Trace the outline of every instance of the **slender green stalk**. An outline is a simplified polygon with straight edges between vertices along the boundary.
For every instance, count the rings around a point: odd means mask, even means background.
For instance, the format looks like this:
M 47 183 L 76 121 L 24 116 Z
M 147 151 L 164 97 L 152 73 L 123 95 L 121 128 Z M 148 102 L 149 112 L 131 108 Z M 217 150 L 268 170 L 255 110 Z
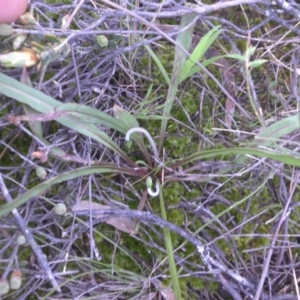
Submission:
M 163 117 L 166 117 L 162 121 L 161 126 L 159 144 L 158 148 L 158 152 L 160 153 L 162 146 L 167 126 L 168 118 L 169 118 L 171 109 L 172 109 L 176 94 L 178 90 L 178 86 L 180 81 L 181 74 L 185 64 L 187 57 L 183 50 L 176 46 L 175 55 L 173 69 L 170 83 L 166 100 L 164 107 Z M 177 37 L 176 42 L 185 49 L 189 50 L 191 44 L 193 31 L 194 26 L 192 25 L 186 30 L 180 33 Z M 183 16 L 181 21 L 180 28 L 181 29 L 192 23 L 197 14 L 192 13 Z
M 251 47 L 249 47 L 246 52 L 245 55 L 246 60 L 245 63 L 245 71 L 247 87 L 247 91 L 251 106 L 252 106 L 254 112 L 258 119 L 260 123 L 263 128 L 266 128 L 265 121 L 264 121 L 260 106 L 254 98 L 255 94 L 253 95 L 252 96 L 252 92 L 255 93 L 255 92 L 254 88 L 251 89 L 251 85 L 253 87 L 253 84 L 250 73 L 250 55 L 254 53 L 255 48 Z
M 176 267 L 176 265 L 174 257 L 172 241 L 170 231 L 168 228 L 164 227 L 164 232 L 166 249 L 167 253 L 170 270 L 173 285 L 174 293 L 175 291 L 176 300 L 181 300 L 181 292 L 178 275 Z M 164 202 L 163 193 L 160 193 L 160 204 L 161 214 L 163 219 L 167 220 L 166 210 L 165 207 Z

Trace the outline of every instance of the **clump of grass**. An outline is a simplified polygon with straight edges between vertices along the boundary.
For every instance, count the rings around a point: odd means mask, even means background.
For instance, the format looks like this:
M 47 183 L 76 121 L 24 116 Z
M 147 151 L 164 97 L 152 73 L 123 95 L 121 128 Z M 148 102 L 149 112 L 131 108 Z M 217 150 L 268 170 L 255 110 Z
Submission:
M 265 71 L 265 57 L 259 57 L 261 51 L 240 40 L 245 54 L 206 55 L 222 32 L 221 27 L 216 24 L 190 49 L 199 27 L 194 27 L 197 14 L 191 13 L 182 16 L 177 37 L 173 40 L 165 34 L 163 25 L 145 23 L 151 31 L 154 25 L 169 42 L 138 48 L 135 43 L 152 38 L 156 33 L 144 31 L 143 38 L 137 33 L 140 26 L 124 18 L 124 13 L 133 18 L 133 11 L 118 7 L 117 18 L 121 24 L 116 24 L 106 16 L 97 26 L 97 38 L 93 40 L 83 32 L 73 32 L 65 39 L 58 36 L 46 43 L 40 68 L 46 73 L 38 79 L 34 71 L 22 72 L 21 83 L 0 73 L 1 93 L 16 100 L 12 102 L 13 113 L 3 126 L 10 137 L 3 143 L 1 155 L 7 160 L 7 166 L 2 165 L 1 188 L 7 204 L 2 205 L 0 215 L 7 227 L 1 234 L 8 236 L 15 234 L 17 227 L 11 227 L 10 211 L 18 222 L 28 218 L 23 233 L 32 249 L 42 249 L 47 258 L 37 251 L 30 264 L 42 267 L 48 278 L 33 285 L 26 273 L 22 284 L 28 291 L 25 296 L 30 296 L 33 291 L 45 299 L 60 289 L 65 297 L 97 297 L 100 290 L 106 298 L 138 299 L 159 293 L 166 298 L 171 295 L 177 299 L 217 297 L 221 292 L 221 286 L 235 299 L 261 293 L 268 294 L 267 289 L 257 291 L 247 270 L 250 266 L 263 281 L 270 259 L 264 267 L 259 258 L 272 239 L 270 235 L 280 215 L 287 208 L 279 202 L 269 203 L 276 195 L 270 186 L 282 188 L 287 185 L 282 173 L 292 178 L 299 163 L 296 140 L 286 144 L 286 135 L 292 135 L 299 126 L 298 116 L 286 117 L 267 126 L 257 105 L 256 92 L 251 84 L 254 72 Z M 250 122 L 238 116 L 233 131 L 225 121 L 227 133 L 220 130 L 229 100 L 220 95 L 220 65 L 224 57 L 237 65 L 248 88 L 238 91 L 251 99 L 252 106 L 248 104 L 247 113 L 260 116 Z M 18 259 L 24 261 L 30 252 L 23 249 L 16 254 L 12 243 L 1 251 L 1 258 L 11 257 L 9 263 L 3 263 L 4 279 Z M 117 32 L 105 34 L 124 23 L 137 34 L 128 39 Z M 261 124 L 261 130 L 242 140 L 240 132 L 254 124 Z M 289 219 L 293 224 L 289 231 L 296 232 L 297 208 Z M 71 37 L 82 41 L 69 52 L 68 43 Z M 66 204 L 69 209 L 56 216 L 53 208 Z M 119 55 L 123 46 L 121 61 L 113 60 L 113 72 L 109 72 L 113 55 Z M 31 31 L 26 46 L 32 46 L 36 34 Z M 105 35 L 108 41 L 99 48 L 99 36 Z M 91 10 L 82 19 L 86 21 L 98 12 Z M 54 8 L 49 15 L 56 21 L 60 19 Z M 36 167 L 43 167 L 44 176 L 36 176 Z M 83 204 L 87 199 L 90 206 L 80 210 L 76 205 Z M 20 130 L 28 135 L 25 141 L 18 138 Z M 75 31 L 83 25 L 73 16 L 76 20 Z M 30 87 L 30 77 L 38 89 Z M 65 277 L 53 276 L 59 270 Z M 37 12 L 43 15 L 41 9 L 36 1 Z M 283 165 L 281 174 L 276 173 L 277 168 Z M 9 113 L 4 106 L 5 117 Z

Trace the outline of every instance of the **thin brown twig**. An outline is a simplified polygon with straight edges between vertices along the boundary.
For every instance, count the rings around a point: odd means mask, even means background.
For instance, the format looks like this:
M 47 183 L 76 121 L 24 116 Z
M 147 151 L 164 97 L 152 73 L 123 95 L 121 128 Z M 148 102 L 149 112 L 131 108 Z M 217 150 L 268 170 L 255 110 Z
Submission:
M 20 214 L 19 213 L 17 209 L 13 209 L 12 212 L 17 223 L 20 231 L 22 232 L 30 246 L 32 250 L 35 254 L 40 265 L 43 269 L 51 283 L 54 289 L 60 292 L 61 292 L 61 290 L 53 274 L 45 255 L 42 251 L 40 247 L 35 240 L 31 232 L 28 228 L 24 220 Z M 0 173 L 0 187 L 2 191 L 4 197 L 7 203 L 12 203 L 13 201 L 12 197 L 10 195 L 3 179 L 2 175 Z

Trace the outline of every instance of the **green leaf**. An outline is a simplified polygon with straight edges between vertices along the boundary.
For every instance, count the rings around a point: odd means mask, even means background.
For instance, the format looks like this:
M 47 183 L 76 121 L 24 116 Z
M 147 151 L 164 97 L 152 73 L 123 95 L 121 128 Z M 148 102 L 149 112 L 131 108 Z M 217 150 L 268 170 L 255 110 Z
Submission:
M 83 176 L 99 173 L 119 173 L 131 175 L 136 175 L 135 171 L 131 169 L 118 167 L 114 165 L 105 164 L 101 166 L 92 166 L 79 168 L 59 175 L 51 178 L 43 182 L 29 190 L 22 195 L 13 200 L 14 201 L 1 206 L 0 213 L 0 218 L 10 212 L 14 209 L 26 203 L 30 199 L 39 195 L 44 192 L 55 184 L 74 179 Z
M 149 86 L 148 91 L 147 89 L 147 93 L 145 97 L 146 101 L 149 97 L 150 98 L 151 93 L 152 93 L 153 88 L 153 84 L 152 82 Z
M 135 117 L 127 111 L 115 104 L 113 108 L 114 117 L 118 120 L 119 120 L 119 123 L 129 129 L 139 127 L 139 124 Z
M 249 62 L 249 67 L 255 68 L 258 67 L 267 62 L 267 60 L 265 59 L 259 59 L 257 60 L 256 60 Z
M 164 78 L 166 83 L 168 84 L 170 83 L 170 79 L 168 74 L 165 69 L 160 60 L 157 56 L 148 45 L 145 45 L 146 50 L 149 52 L 150 56 L 151 56 L 158 67 L 161 73 Z
M 43 137 L 42 127 L 41 122 L 35 121 L 29 121 L 28 123 L 31 130 L 35 136 L 39 137 Z M 25 68 L 24 68 L 21 75 L 21 82 L 28 86 L 32 87 L 32 83 L 30 78 Z M 23 104 L 24 111 L 26 115 L 35 115 L 39 114 L 39 112 L 33 108 L 26 104 Z
M 35 121 L 28 121 L 29 126 L 32 132 L 44 145 L 49 146 L 49 154 L 52 156 L 61 160 L 68 161 L 75 161 L 81 163 L 84 161 L 77 157 L 78 156 L 71 155 L 57 147 L 55 147 L 45 139 L 44 139 L 43 135 L 41 122 Z M 32 84 L 29 76 L 25 68 L 24 67 L 21 77 L 21 82 L 28 86 L 32 87 Z M 37 115 L 40 113 L 39 112 L 30 106 L 26 104 L 23 104 L 24 111 L 27 116 L 32 115 Z
M 253 155 L 254 156 L 269 158 L 289 165 L 296 166 L 300 166 L 300 156 L 295 153 L 290 152 L 289 154 L 284 153 L 280 153 L 274 150 L 264 150 L 252 148 L 245 148 L 241 147 L 241 148 L 216 149 L 197 152 L 183 159 L 176 163 L 171 165 L 170 168 L 175 169 L 185 164 L 195 161 L 222 155 L 231 155 L 241 154 L 245 156 Z
M 38 111 L 42 113 L 54 113 L 58 111 L 62 111 L 66 113 L 62 116 L 57 118 L 56 121 L 74 130 L 99 142 L 115 152 L 125 159 L 131 166 L 135 166 L 134 162 L 128 157 L 124 151 L 120 149 L 118 145 L 105 133 L 100 130 L 92 123 L 87 123 L 87 118 L 88 118 L 95 123 L 98 119 L 100 124 L 111 126 L 116 126 L 124 133 L 124 129 L 119 121 L 119 126 L 116 125 L 117 120 L 86 106 L 81 106 L 74 104 L 64 104 L 46 95 L 41 92 L 23 84 L 3 74 L 0 74 L 0 89 L 2 94 L 15 99 L 22 103 L 26 104 Z M 71 110 L 68 112 L 67 108 Z M 80 112 L 76 111 L 80 109 Z M 93 117 L 98 118 L 97 120 Z
M 190 77 L 196 73 L 200 71 L 201 71 L 201 67 L 200 67 L 197 65 L 195 65 L 186 73 L 184 77 L 181 78 L 180 82 L 181 82 Z M 219 56 L 213 57 L 209 59 L 202 62 L 201 63 L 202 66 L 205 67 L 213 63 L 221 58 L 225 57 L 225 55 L 221 55 L 223 56 Z
M 248 61 L 249 60 L 251 55 L 253 55 L 256 49 L 256 47 L 254 46 L 250 46 L 250 47 L 246 49 L 245 53 L 245 57 Z
M 228 54 L 226 55 L 216 56 L 209 59 L 205 60 L 200 64 L 204 67 L 205 67 L 209 65 L 222 58 L 230 58 L 238 60 L 245 62 L 246 60 L 244 56 L 237 54 Z M 181 82 L 190 77 L 196 73 L 200 71 L 201 71 L 201 67 L 197 66 L 199 65 L 194 65 L 190 70 L 185 73 L 185 76 L 180 79 L 180 83 Z
M 119 106 L 118 105 L 114 105 L 113 109 L 114 117 L 118 120 L 120 124 L 126 131 L 125 133 L 124 131 L 125 135 L 127 131 L 133 128 L 138 128 L 139 126 L 139 124 L 136 118 L 131 114 L 127 111 L 123 109 Z M 131 136 L 131 138 L 137 142 L 137 143 L 144 144 L 143 140 L 143 136 L 139 133 L 133 133 Z
M 190 70 L 191 70 L 194 65 L 202 58 L 208 49 L 220 34 L 221 32 L 220 26 L 216 26 L 202 37 L 190 56 L 187 60 L 185 64 L 182 72 L 180 78 L 180 82 L 181 82 L 189 77 Z
M 288 117 L 275 122 L 266 128 L 262 129 L 261 131 L 249 145 L 258 145 L 271 146 L 275 144 L 282 137 L 291 133 L 295 130 L 299 128 L 300 126 L 298 115 L 293 115 L 295 116 Z
M 7 96 L 17 100 L 22 103 L 26 104 L 38 111 L 42 113 L 49 113 L 53 111 L 55 107 L 62 103 L 48 96 L 37 90 L 25 85 L 14 79 L 1 73 L 0 74 L 0 87 L 1 93 Z
M 121 122 L 113 117 L 109 115 L 91 107 L 74 103 L 59 103 L 61 104 L 54 108 L 56 112 L 60 112 L 64 111 L 69 116 L 75 117 L 81 121 L 85 123 L 96 124 L 100 124 L 112 129 L 116 130 L 124 134 L 130 129 L 130 126 Z

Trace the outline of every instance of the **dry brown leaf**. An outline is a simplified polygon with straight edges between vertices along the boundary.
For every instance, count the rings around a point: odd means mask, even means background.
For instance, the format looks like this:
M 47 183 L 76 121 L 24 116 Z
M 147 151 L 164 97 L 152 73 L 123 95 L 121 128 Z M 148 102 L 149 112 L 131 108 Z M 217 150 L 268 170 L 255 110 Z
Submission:
M 225 122 L 229 129 L 230 127 L 231 129 L 232 122 L 231 118 L 233 117 L 235 110 L 235 103 L 229 98 L 227 98 L 225 104 L 225 109 L 226 113 L 225 118 Z
M 162 282 L 157 279 L 153 280 L 152 281 L 156 288 L 164 298 L 166 300 L 176 300 L 176 298 L 174 292 L 171 288 L 167 288 Z
M 174 292 L 171 288 L 164 288 L 164 289 L 160 291 L 161 295 L 166 299 L 164 300 L 176 300 L 176 298 Z
M 126 232 L 130 234 L 134 234 L 135 232 L 136 221 L 131 220 L 131 219 L 120 217 L 116 218 L 111 218 L 107 220 L 106 219 L 106 223 L 111 225 L 120 230 L 124 232 Z
M 103 217 L 101 210 L 105 210 L 109 209 L 110 211 L 111 207 L 109 206 L 100 204 L 95 202 L 83 201 L 79 201 L 72 207 L 72 211 L 89 210 L 90 208 L 93 212 L 93 217 L 97 219 Z M 113 217 L 115 218 L 110 218 L 105 220 L 106 223 L 122 231 L 130 234 L 134 234 L 135 233 L 136 221 L 134 221 L 128 218 L 120 217 Z

